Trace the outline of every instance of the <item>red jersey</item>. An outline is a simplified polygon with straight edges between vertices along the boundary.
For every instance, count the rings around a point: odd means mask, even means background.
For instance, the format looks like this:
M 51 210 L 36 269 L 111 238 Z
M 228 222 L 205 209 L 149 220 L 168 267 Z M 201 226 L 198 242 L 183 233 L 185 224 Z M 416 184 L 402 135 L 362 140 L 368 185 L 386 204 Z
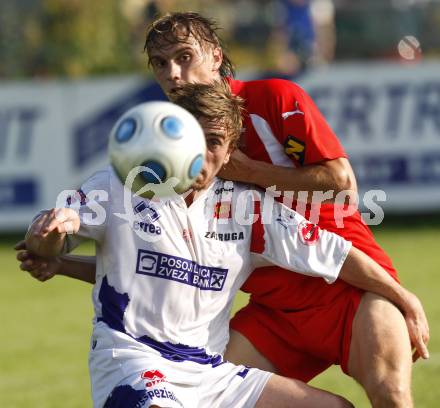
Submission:
M 309 95 L 297 85 L 287 80 L 276 79 L 249 81 L 245 82 L 227 78 L 233 93 L 243 98 L 246 112 L 244 118 L 243 151 L 252 159 L 268 162 L 281 166 L 298 167 L 347 156 L 339 141 Z M 268 273 L 267 267 L 255 271 L 241 289 L 252 294 L 251 300 L 274 308 L 293 309 L 326 304 L 339 295 L 347 286 L 344 282 L 338 281 L 330 287 L 319 280 L 291 273 L 275 267 Z M 336 233 L 348 240 L 377 262 L 397 280 L 397 274 L 390 259 L 375 241 L 370 230 L 363 221 L 358 211 L 352 215 L 344 218 L 344 228 L 338 228 L 335 221 L 333 204 L 321 204 L 318 226 Z M 307 219 L 311 213 L 307 211 L 305 215 Z

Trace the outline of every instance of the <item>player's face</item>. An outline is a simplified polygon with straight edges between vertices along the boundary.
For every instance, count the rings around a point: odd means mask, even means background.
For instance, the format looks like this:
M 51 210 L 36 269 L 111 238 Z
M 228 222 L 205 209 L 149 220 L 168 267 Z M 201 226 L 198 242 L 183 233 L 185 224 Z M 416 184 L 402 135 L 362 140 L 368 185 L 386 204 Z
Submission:
M 204 131 L 206 140 L 207 148 L 203 169 L 191 187 L 197 191 L 207 188 L 211 183 L 224 164 L 228 163 L 231 152 L 230 139 L 224 126 L 200 118 L 199 121 Z
M 220 79 L 219 69 L 222 62 L 222 52 L 220 48 L 215 48 L 208 46 L 202 47 L 198 41 L 190 35 L 185 43 L 178 43 L 149 50 L 149 58 L 155 77 L 165 94 L 168 96 L 176 89 L 187 83 L 202 83 L 207 84 Z

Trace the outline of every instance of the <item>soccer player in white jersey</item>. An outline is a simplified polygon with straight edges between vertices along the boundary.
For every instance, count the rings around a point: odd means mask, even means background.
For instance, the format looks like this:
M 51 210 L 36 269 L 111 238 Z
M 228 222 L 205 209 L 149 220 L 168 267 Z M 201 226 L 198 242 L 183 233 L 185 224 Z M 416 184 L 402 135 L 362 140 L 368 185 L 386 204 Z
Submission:
M 332 282 L 338 277 L 356 286 L 379 294 L 392 300 L 422 326 L 427 326 L 423 310 L 416 297 L 397 284 L 381 267 L 342 238 L 311 225 L 298 214 L 277 203 L 270 223 L 263 223 L 259 200 L 240 200 L 244 193 L 249 199 L 259 194 L 251 191 L 253 187 L 216 179 L 216 174 L 227 161 L 241 128 L 238 100 L 222 82 L 212 85 L 188 85 L 179 90 L 176 101 L 196 115 L 205 131 L 207 142 L 207 155 L 204 167 L 191 192 L 185 198 L 178 196 L 159 203 L 134 196 L 133 205 L 143 202 L 158 215 L 152 223 L 156 224 L 153 234 L 161 235 L 159 240 L 143 240 L 136 232 L 133 224 L 116 216 L 124 212 L 123 197 L 124 188 L 110 167 L 92 176 L 81 188 L 83 195 L 92 190 L 105 190 L 110 200 L 99 202 L 106 210 L 106 221 L 99 225 L 89 225 L 85 217 L 90 211 L 87 202 L 83 201 L 78 213 L 70 208 L 55 209 L 41 214 L 30 227 L 26 239 L 27 248 L 40 256 L 54 256 L 74 247 L 83 238 L 93 238 L 97 243 L 97 268 L 93 299 L 96 313 L 90 356 L 90 365 L 94 403 L 96 407 L 265 407 L 316 407 L 351 406 L 348 402 L 337 396 L 308 386 L 300 381 L 291 380 L 259 370 L 224 362 L 221 356 L 228 340 L 228 320 L 234 294 L 256 266 L 275 264 Z M 257 222 L 241 225 L 233 215 L 241 211 L 245 214 L 256 214 Z

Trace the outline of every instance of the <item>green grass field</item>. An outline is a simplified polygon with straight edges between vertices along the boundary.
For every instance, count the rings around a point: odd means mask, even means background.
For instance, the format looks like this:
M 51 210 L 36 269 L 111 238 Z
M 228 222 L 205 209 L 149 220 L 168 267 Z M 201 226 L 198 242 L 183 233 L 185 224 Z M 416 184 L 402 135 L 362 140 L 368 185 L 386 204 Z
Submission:
M 87 365 L 87 355 L 92 316 L 91 295 L 91 286 L 61 277 L 57 277 L 46 283 L 37 282 L 19 269 L 12 246 L 14 239 L 10 237 L 0 240 L 0 309 L 2 313 L 1 323 L 0 372 L 0 407 L 11 408 L 31 407 L 40 408 L 82 408 L 91 406 Z M 439 406 L 440 394 L 440 337 L 438 333 L 440 328 L 440 226 L 437 221 L 434 226 L 401 222 L 390 224 L 375 231 L 379 241 L 392 257 L 405 285 L 416 293 L 424 303 L 431 327 L 430 360 L 416 363 L 414 370 L 414 393 L 417 408 L 434 408 Z M 370 406 L 359 386 L 341 372 L 338 366 L 314 379 L 313 384 L 344 395 L 359 408 Z M 237 307 L 247 299 L 241 294 L 237 299 Z M 90 252 L 90 247 L 85 249 Z

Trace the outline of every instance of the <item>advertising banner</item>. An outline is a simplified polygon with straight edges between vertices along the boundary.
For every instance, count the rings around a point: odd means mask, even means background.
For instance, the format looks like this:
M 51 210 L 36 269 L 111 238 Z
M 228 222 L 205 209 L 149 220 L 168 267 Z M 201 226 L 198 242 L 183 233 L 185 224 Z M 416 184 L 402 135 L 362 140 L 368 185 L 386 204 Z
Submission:
M 33 216 L 41 209 L 53 207 L 59 192 L 64 189 L 75 189 L 89 176 L 108 163 L 107 156 L 107 138 L 113 125 L 120 115 L 132 106 L 147 100 L 164 98 L 157 85 L 145 81 L 138 77 L 119 77 L 112 78 L 76 81 L 25 82 L 3 82 L 0 86 L 0 231 L 12 231 L 26 228 Z
M 298 81 L 311 95 L 346 149 L 355 171 L 360 192 L 375 189 L 383 190 L 386 194 L 386 201 L 379 204 L 388 212 L 419 212 L 440 210 L 440 63 L 406 64 L 384 64 L 339 64 L 312 71 Z
M 309 72 L 297 80 L 311 95 L 345 147 L 357 176 L 361 203 L 363 194 L 369 190 L 384 190 L 385 201 L 378 203 L 388 213 L 404 212 L 409 213 L 440 210 L 440 63 L 424 63 L 413 65 L 391 64 L 336 64 Z M 44 208 L 52 208 L 61 189 L 76 189 L 82 181 L 107 163 L 107 140 L 109 132 L 118 117 L 129 108 L 143 101 L 165 99 L 158 86 L 139 77 L 116 77 L 76 81 L 6 82 L 0 83 L 0 231 L 21 230 L 27 226 L 35 213 Z

